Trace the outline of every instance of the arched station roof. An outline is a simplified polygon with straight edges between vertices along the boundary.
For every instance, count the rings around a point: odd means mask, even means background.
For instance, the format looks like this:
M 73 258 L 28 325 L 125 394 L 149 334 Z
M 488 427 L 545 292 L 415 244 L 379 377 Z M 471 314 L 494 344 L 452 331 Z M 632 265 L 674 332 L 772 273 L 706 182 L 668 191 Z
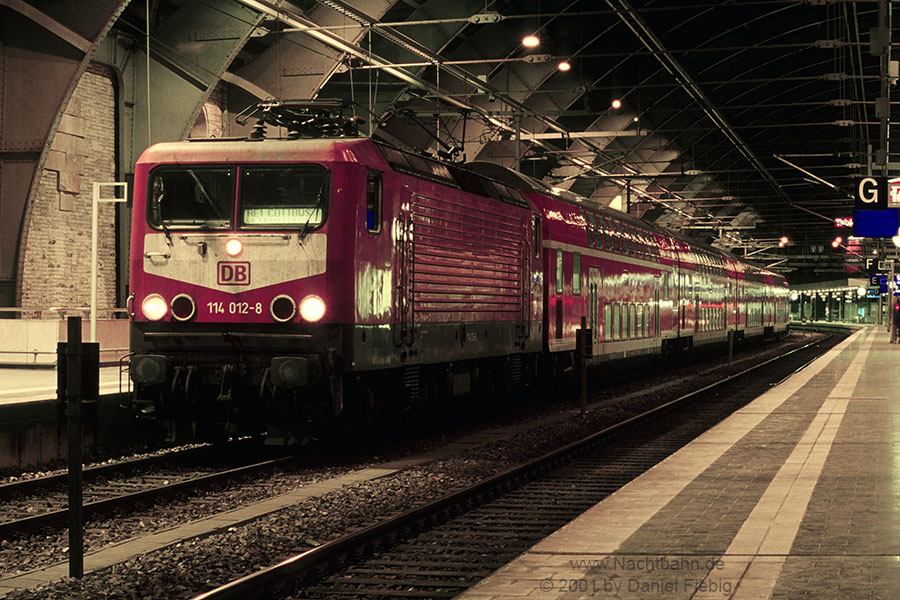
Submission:
M 896 68 L 890 65 L 892 2 L 824 0 L 720 0 L 689 2 L 643 0 L 183 0 L 52 2 L 38 0 L 0 0 L 0 140 L 0 279 L 15 279 L 17 247 L 35 184 L 61 120 L 61 111 L 81 75 L 93 62 L 110 66 L 118 76 L 120 104 L 118 173 L 125 175 L 148 142 L 186 138 L 209 118 L 205 108 L 214 95 L 227 119 L 254 102 L 270 98 L 338 98 L 352 103 L 368 134 L 415 150 L 459 160 L 491 161 L 513 167 L 546 182 L 742 255 L 750 255 L 800 281 L 856 268 L 891 240 L 866 240 L 832 249 L 833 238 L 851 231 L 835 229 L 835 218 L 852 216 L 855 181 L 864 175 L 892 175 L 896 154 L 889 146 Z M 539 38 L 536 47 L 522 44 L 528 34 Z

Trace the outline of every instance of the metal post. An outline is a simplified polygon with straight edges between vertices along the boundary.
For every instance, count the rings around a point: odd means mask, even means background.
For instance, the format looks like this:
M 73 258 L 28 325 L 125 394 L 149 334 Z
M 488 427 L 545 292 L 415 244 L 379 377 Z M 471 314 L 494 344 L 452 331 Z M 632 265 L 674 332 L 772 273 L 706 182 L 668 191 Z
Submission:
M 894 322 L 896 317 L 894 307 L 900 298 L 895 296 L 896 285 L 895 280 L 896 270 L 895 266 L 896 262 L 892 261 L 891 263 L 890 280 L 887 287 L 888 291 L 888 323 L 890 338 L 890 343 L 897 343 L 897 324 Z
M 96 322 L 97 300 L 97 275 L 98 268 L 97 264 L 98 256 L 98 209 L 100 193 L 100 184 L 96 182 L 93 184 L 92 207 L 91 251 L 90 305 L 90 336 L 89 341 L 96 342 Z
M 728 348 L 728 364 L 731 365 L 733 358 L 734 336 L 734 330 L 729 330 L 727 334 Z
M 883 325 L 883 319 L 884 305 L 883 301 L 884 299 L 879 289 L 878 300 L 878 306 L 876 320 L 876 325 Z
M 97 285 L 98 272 L 98 214 L 100 202 L 127 202 L 127 183 L 121 182 L 113 182 L 107 183 L 93 182 L 92 207 L 91 259 L 90 298 L 90 342 L 96 342 Z M 120 187 L 123 191 L 123 198 L 115 197 L 111 199 L 101 199 L 101 190 L 105 187 L 112 187 L 114 191 Z
M 582 315 L 580 326 L 576 331 L 576 352 L 580 374 L 580 394 L 581 412 L 582 416 L 586 415 L 587 377 L 587 359 L 593 356 L 593 352 L 592 348 L 593 342 L 593 328 L 587 328 L 587 318 Z
M 582 315 L 581 320 L 581 326 L 578 332 L 578 336 L 580 341 L 578 350 L 580 367 L 580 390 L 581 412 L 582 416 L 586 415 L 586 372 L 587 338 L 586 317 Z
M 521 173 L 521 113 L 517 113 L 514 118 L 515 130 L 515 170 Z
M 68 438 L 68 510 L 69 532 L 69 576 L 80 579 L 83 575 L 83 521 L 82 496 L 82 437 L 81 414 L 82 386 L 81 378 L 82 370 L 82 347 L 81 343 L 82 329 L 81 316 L 68 316 L 66 359 L 67 434 Z
M 631 214 L 631 179 L 626 179 L 626 214 Z

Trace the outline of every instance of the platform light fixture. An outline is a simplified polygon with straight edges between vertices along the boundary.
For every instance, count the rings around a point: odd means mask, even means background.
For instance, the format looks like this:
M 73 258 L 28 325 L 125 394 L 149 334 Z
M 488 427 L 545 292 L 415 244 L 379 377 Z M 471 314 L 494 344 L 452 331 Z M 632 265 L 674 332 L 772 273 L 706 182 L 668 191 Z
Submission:
M 540 43 L 539 38 L 535 35 L 526 35 L 522 40 L 522 46 L 529 48 L 533 48 L 537 47 Z
M 611 108 L 615 110 L 616 110 L 620 109 L 622 105 L 622 101 L 617 98 L 612 100 L 611 104 Z
M 842 237 L 838 236 L 833 240 L 831 244 L 833 248 L 837 248 L 841 245 L 843 241 Z
M 571 64 L 567 61 L 563 61 L 559 62 L 557 66 L 559 71 L 564 72 L 571 70 Z

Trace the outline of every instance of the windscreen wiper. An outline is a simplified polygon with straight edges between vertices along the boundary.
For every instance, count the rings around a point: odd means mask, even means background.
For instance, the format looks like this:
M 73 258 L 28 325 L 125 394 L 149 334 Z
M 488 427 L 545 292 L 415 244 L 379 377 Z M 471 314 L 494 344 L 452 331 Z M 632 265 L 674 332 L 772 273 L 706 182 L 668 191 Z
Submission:
M 302 244 L 303 241 L 309 230 L 309 225 L 313 215 L 321 212 L 321 208 L 324 192 L 325 179 L 323 177 L 317 196 L 316 202 L 313 208 L 311 209 L 306 221 L 301 229 L 298 238 L 298 242 Z
M 199 178 L 194 172 L 193 170 L 188 170 L 188 174 L 192 177 L 203 199 L 213 211 L 218 219 L 225 220 L 219 208 L 208 193 L 205 187 Z

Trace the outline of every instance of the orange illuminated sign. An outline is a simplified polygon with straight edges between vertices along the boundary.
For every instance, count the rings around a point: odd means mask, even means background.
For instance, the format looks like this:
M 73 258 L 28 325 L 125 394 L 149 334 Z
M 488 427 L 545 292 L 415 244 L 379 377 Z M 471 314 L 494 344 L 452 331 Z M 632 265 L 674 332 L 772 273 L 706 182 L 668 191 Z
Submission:
M 835 227 L 846 228 L 853 227 L 853 217 L 836 217 L 834 221 Z

